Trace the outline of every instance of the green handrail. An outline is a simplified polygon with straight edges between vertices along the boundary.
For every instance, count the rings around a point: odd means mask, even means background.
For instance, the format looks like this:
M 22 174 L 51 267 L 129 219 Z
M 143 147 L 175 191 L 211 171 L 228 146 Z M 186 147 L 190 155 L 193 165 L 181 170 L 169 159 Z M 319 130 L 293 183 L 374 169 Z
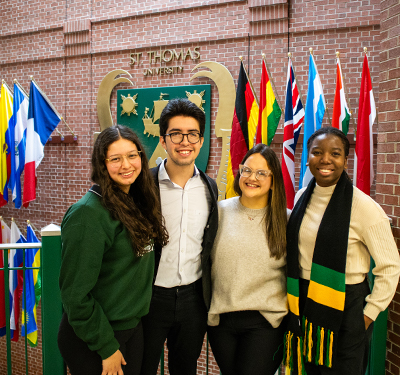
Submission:
M 43 368 L 43 375 L 66 375 L 66 367 L 59 351 L 57 343 L 58 326 L 63 312 L 58 282 L 61 263 L 61 228 L 53 224 L 50 224 L 41 230 L 42 240 L 41 262 L 42 270 L 42 342 Z

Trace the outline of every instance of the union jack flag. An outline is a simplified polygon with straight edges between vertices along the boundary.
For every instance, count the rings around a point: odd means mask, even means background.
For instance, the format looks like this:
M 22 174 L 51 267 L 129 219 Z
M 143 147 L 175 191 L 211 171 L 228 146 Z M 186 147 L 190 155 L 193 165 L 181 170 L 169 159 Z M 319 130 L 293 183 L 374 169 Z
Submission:
M 298 88 L 296 82 L 291 59 L 289 56 L 287 79 L 285 111 L 284 134 L 283 144 L 282 167 L 283 178 L 285 187 L 287 202 L 287 208 L 292 209 L 294 204 L 295 192 L 295 169 L 294 160 L 296 147 L 302 124 L 304 121 L 304 115 L 305 115 Z

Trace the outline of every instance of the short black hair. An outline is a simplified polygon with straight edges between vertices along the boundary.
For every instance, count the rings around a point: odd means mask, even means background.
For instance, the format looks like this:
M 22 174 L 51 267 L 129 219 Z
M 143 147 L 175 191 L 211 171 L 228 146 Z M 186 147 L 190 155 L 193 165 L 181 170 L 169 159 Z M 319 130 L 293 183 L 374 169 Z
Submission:
M 177 116 L 191 117 L 197 120 L 199 124 L 199 128 L 201 136 L 204 136 L 205 128 L 205 122 L 206 120 L 204 112 L 195 104 L 187 99 L 178 98 L 170 100 L 162 112 L 159 120 L 160 134 L 161 137 L 165 136 L 169 125 L 169 120 L 174 117 Z
M 311 146 L 315 138 L 319 136 L 320 135 L 330 135 L 337 136 L 342 142 L 344 149 L 345 153 L 345 157 L 348 157 L 350 148 L 350 144 L 348 139 L 346 135 L 340 130 L 336 128 L 330 126 L 328 127 L 324 127 L 319 129 L 312 134 L 309 138 L 307 142 L 307 151 L 309 154 Z

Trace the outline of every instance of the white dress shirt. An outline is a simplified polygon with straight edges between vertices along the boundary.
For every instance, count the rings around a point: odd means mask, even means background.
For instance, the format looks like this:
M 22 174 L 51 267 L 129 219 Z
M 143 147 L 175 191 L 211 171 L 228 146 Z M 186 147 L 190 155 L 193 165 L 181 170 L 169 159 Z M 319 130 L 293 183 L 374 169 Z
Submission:
M 171 181 L 165 168 L 165 159 L 160 166 L 158 174 L 162 211 L 169 236 L 169 243 L 162 250 L 161 257 L 155 282 L 155 285 L 168 288 L 183 285 L 187 285 L 197 280 L 202 276 L 201 263 L 201 255 L 204 230 L 210 213 L 211 197 L 207 185 L 202 179 L 196 165 L 194 168 L 194 174 L 187 182 L 184 188 L 176 184 Z

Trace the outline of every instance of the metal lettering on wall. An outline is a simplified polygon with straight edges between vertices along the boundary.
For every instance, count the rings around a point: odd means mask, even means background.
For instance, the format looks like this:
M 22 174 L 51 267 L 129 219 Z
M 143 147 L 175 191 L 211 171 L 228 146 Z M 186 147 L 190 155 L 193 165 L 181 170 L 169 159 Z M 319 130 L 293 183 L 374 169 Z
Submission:
M 189 59 L 194 61 L 200 59 L 200 47 L 198 47 L 183 49 L 169 49 L 153 51 L 130 53 L 130 63 L 131 67 L 140 67 L 145 64 L 149 64 L 149 67 L 142 67 L 143 75 L 146 76 L 169 75 L 177 73 L 184 73 L 184 65 L 171 65 L 173 64 L 182 63 Z M 161 64 L 157 67 L 151 66 L 154 64 Z M 161 66 L 162 63 L 169 65 L 166 66 Z
M 117 91 L 117 123 L 132 127 L 146 146 L 150 142 L 147 151 L 150 163 L 153 167 L 158 157 L 165 158 L 165 151 L 159 144 L 159 137 L 158 120 L 162 110 L 168 102 L 169 97 L 187 97 L 206 112 L 206 122 L 205 143 L 203 147 L 203 162 L 200 154 L 196 164 L 205 171 L 208 161 L 210 138 L 210 111 L 211 89 L 210 85 L 190 85 L 173 87 L 129 89 Z M 235 85 L 231 74 L 225 66 L 217 62 L 209 61 L 198 64 L 192 71 L 201 68 L 206 68 L 210 70 L 199 70 L 191 77 L 190 81 L 199 77 L 206 77 L 212 79 L 217 85 L 219 101 L 215 123 L 215 134 L 218 138 L 222 137 L 222 147 L 220 164 L 217 179 L 220 200 L 225 198 L 227 178 L 227 170 L 229 155 L 229 142 L 235 103 Z M 100 84 L 97 97 L 97 111 L 101 130 L 113 125 L 110 104 L 110 97 L 113 89 L 118 83 L 125 82 L 133 84 L 129 79 L 118 75 L 125 74 L 132 78 L 130 74 L 123 70 L 115 70 L 110 72 L 105 76 Z

